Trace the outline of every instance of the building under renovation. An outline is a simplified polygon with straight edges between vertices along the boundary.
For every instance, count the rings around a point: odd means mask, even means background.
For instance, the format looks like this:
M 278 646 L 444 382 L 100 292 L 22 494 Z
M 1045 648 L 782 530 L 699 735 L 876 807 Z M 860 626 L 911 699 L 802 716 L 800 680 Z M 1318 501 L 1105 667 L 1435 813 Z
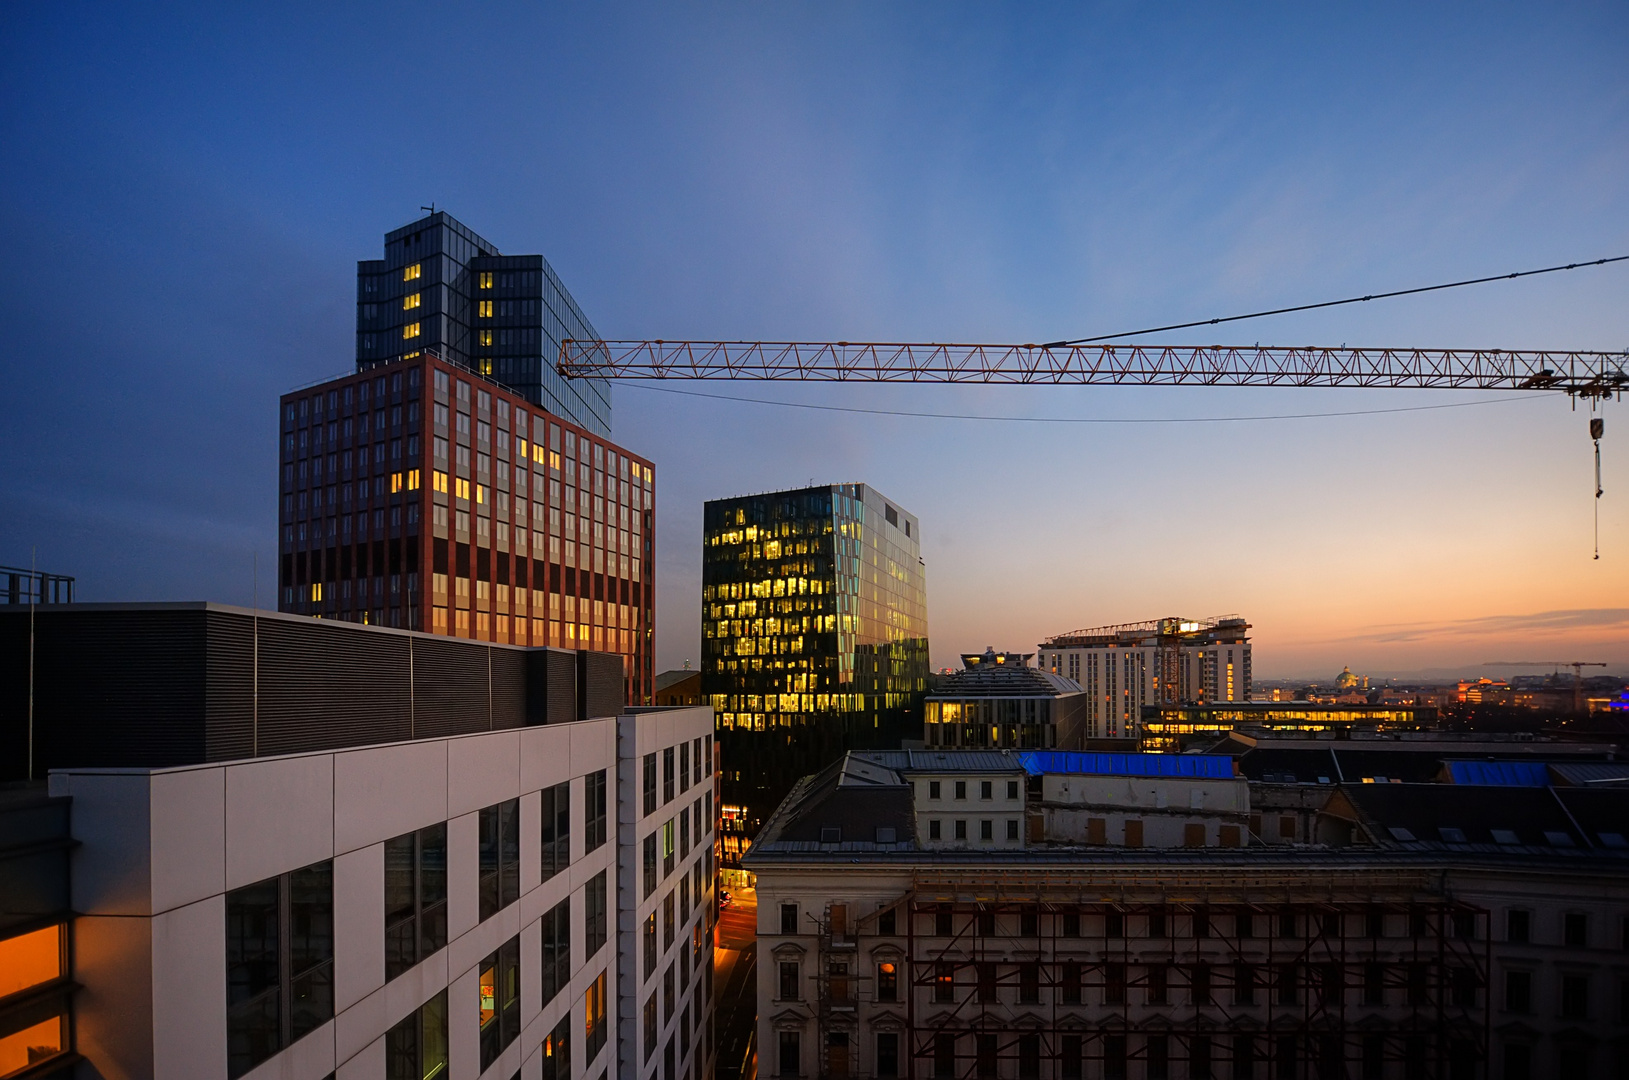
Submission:
M 758 1056 L 760 1076 L 1037 1080 L 1529 1078 L 1619 1075 L 1629 1056 L 1625 947 L 1629 945 L 1629 790 L 1556 786 L 1544 770 L 1483 768 L 1447 783 L 1278 783 L 1268 830 L 1252 804 L 1257 789 L 1225 756 L 930 750 L 855 753 L 795 787 L 744 859 L 758 886 Z M 1293 811 L 1291 789 L 1316 809 Z
M 1039 667 L 1079 682 L 1090 702 L 1086 725 L 1086 738 L 1140 739 L 1143 707 L 1189 703 L 1248 702 L 1251 684 L 1251 648 L 1247 634 L 1251 626 L 1240 616 L 1230 615 L 1200 620 L 1175 617 L 1079 630 L 1053 637 L 1039 644 Z

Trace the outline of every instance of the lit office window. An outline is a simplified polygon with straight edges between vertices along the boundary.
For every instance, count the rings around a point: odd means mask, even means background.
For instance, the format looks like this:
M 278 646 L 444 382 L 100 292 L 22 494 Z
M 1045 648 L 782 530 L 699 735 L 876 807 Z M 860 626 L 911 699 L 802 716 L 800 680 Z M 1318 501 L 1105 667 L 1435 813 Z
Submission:
M 415 322 L 403 326 L 403 340 L 419 337 L 422 331 L 420 323 Z
M 65 1035 L 67 1000 L 65 988 L 56 1000 L 36 996 L 25 1009 L 15 1011 L 0 1021 L 0 1076 L 9 1076 L 28 1067 L 46 1062 L 68 1048 Z M 0 998 L 65 981 L 63 926 L 53 925 L 0 941 Z
M 515 936 L 480 963 L 478 983 L 480 1024 L 481 1069 L 486 1071 L 518 1035 L 520 1026 L 520 976 L 519 937 Z
M 489 330 L 481 330 L 477 332 L 478 336 L 478 344 L 489 347 L 493 344 L 493 333 Z
M 542 1080 L 570 1080 L 572 1074 L 570 1052 L 570 1036 L 571 1018 L 569 1010 L 546 1038 L 543 1045 Z
M 606 1004 L 607 972 L 602 972 L 587 989 L 584 997 L 586 1060 L 592 1061 L 605 1044 L 608 1037 L 608 1025 L 606 1021 Z
M 403 281 L 410 281 L 419 279 L 422 273 L 421 264 L 414 264 L 404 268 L 403 277 Z
M 447 944 L 447 824 L 440 823 L 388 840 L 385 845 L 385 950 L 386 980 L 394 979 Z
M 422 293 L 414 293 L 404 296 L 403 301 L 403 310 L 410 310 L 419 308 L 422 303 Z
M 478 301 L 478 317 L 483 318 L 491 318 L 493 315 L 493 306 L 492 301 L 488 300 Z
M 480 272 L 478 278 L 478 287 L 484 290 L 493 288 L 493 274 L 490 272 Z

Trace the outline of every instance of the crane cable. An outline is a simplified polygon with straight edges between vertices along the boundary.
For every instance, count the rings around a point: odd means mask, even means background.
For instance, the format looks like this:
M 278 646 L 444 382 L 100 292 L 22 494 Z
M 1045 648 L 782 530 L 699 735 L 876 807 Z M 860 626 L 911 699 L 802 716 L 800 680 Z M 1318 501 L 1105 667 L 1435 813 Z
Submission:
M 1048 343 L 1041 348 L 1057 348 L 1108 341 L 1132 336 L 1227 323 L 1257 318 L 1345 305 L 1373 300 L 1403 296 L 1571 270 L 1582 267 L 1597 266 L 1629 260 L 1628 255 L 1550 267 L 1354 297 L 1236 315 Z

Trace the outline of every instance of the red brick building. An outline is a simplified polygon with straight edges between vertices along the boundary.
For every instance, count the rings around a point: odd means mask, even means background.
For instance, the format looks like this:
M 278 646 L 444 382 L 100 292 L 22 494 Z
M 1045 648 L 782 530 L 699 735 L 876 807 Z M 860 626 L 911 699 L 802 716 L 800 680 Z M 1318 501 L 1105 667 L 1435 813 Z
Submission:
M 290 393 L 281 397 L 279 610 L 502 643 L 592 649 L 622 654 L 629 703 L 647 703 L 653 694 L 654 574 L 654 474 L 651 462 L 533 404 L 497 383 L 425 352 Z

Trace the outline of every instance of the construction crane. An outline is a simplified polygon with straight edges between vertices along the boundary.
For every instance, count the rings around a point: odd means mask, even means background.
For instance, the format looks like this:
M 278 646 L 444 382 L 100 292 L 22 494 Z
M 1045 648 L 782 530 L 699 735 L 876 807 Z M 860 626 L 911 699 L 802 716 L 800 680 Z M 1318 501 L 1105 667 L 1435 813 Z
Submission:
M 806 382 L 1327 387 L 1433 389 L 1546 390 L 1594 403 L 1620 397 L 1629 389 L 1629 352 L 1469 349 L 1230 346 L 1193 346 L 1064 342 L 1036 345 L 860 342 L 620 341 L 565 339 L 556 370 L 567 379 L 802 381 Z M 1599 560 L 1600 439 L 1605 428 L 1601 418 L 1591 418 L 1590 433 L 1595 442 L 1595 558 Z
M 1629 353 L 1541 350 L 1239 346 L 1198 346 L 1056 343 L 1044 345 L 853 342 L 817 343 L 728 341 L 614 341 L 565 339 L 556 370 L 565 378 L 676 380 L 762 380 L 822 382 L 1221 386 L 1360 387 L 1426 389 L 1552 390 L 1589 401 L 1619 398 L 1629 387 Z
M 1582 667 L 1608 667 L 1606 662 L 1557 661 L 1534 661 L 1532 662 L 1493 662 L 1484 666 L 1503 667 L 1534 667 L 1551 666 L 1557 675 L 1561 666 L 1571 667 L 1574 672 L 1574 703 L 1573 710 L 1575 714 L 1581 714 L 1584 710 L 1582 686 Z

